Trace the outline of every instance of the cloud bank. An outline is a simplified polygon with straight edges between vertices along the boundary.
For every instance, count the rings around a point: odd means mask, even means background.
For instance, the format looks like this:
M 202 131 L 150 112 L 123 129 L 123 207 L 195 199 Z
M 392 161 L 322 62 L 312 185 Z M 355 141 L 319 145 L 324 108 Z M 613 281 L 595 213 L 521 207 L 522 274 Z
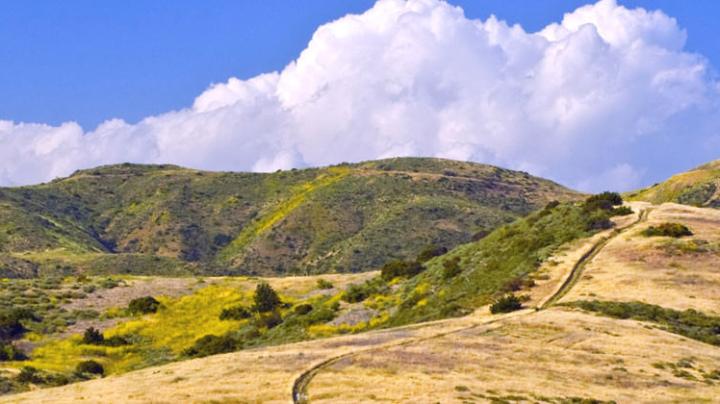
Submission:
M 265 171 L 398 156 L 433 156 L 489 163 L 532 172 L 583 190 L 629 189 L 707 160 L 720 157 L 720 86 L 706 58 L 684 51 L 686 32 L 670 17 L 661 12 L 626 8 L 610 0 L 579 8 L 538 32 L 530 33 L 492 17 L 484 21 L 467 19 L 461 9 L 438 0 L 381 0 L 362 15 L 350 15 L 319 27 L 305 50 L 284 69 L 245 80 L 236 78 L 214 85 L 198 96 L 191 107 L 147 118 L 136 124 L 111 119 L 88 133 L 73 121 L 58 126 L 0 121 L 0 185 L 29 184 L 67 175 L 75 169 L 120 162 L 171 163 L 202 169 Z

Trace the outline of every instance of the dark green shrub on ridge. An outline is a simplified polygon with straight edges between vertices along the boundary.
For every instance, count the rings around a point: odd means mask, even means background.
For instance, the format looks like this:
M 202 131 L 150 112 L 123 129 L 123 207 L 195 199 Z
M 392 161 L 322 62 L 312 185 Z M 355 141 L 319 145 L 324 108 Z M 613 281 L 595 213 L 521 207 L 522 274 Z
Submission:
M 496 300 L 490 307 L 490 312 L 493 314 L 506 313 L 519 310 L 522 308 L 522 304 L 519 298 L 514 295 L 510 294 L 502 297 Z
M 651 226 L 644 230 L 643 230 L 641 234 L 646 237 L 651 237 L 660 236 L 678 238 L 686 236 L 692 236 L 693 234 L 691 230 L 686 226 L 682 224 L 676 223 L 671 223 L 663 223 L 657 226 Z
M 240 320 L 249 318 L 253 315 L 247 308 L 241 305 L 231 307 L 223 309 L 219 317 L 220 320 Z
M 440 256 L 448 252 L 447 248 L 440 246 L 432 245 L 428 245 L 420 251 L 418 255 L 416 260 L 418 263 L 422 263 L 426 262 L 435 257 Z
M 93 360 L 86 360 L 88 361 L 83 361 L 77 364 L 76 368 L 76 372 L 80 374 L 99 375 L 104 375 L 104 370 L 103 366 L 99 363 Z
M 150 296 L 145 297 L 137 298 L 130 301 L 128 308 L 131 314 L 147 314 L 156 312 L 160 306 L 160 302 L 154 298 Z
M 301 315 L 305 315 L 309 313 L 313 310 L 313 306 L 305 303 L 306 304 L 301 304 L 295 307 L 294 310 L 295 313 Z
M 397 277 L 412 277 L 420 273 L 426 269 L 420 262 L 412 262 L 397 260 L 386 263 L 381 270 L 381 276 L 384 281 L 389 281 Z

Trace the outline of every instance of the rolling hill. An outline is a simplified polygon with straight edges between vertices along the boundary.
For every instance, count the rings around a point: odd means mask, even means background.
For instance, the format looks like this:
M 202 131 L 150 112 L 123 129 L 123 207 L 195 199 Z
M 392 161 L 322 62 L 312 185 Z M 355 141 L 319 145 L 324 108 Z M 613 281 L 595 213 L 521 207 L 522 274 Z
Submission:
M 524 173 L 485 165 L 437 159 L 399 158 L 321 168 L 260 173 L 207 172 L 166 165 L 155 166 L 124 164 L 79 171 L 70 176 L 41 185 L 0 189 L 0 273 L 5 277 L 30 277 L 46 274 L 150 274 L 155 275 L 228 274 L 278 275 L 369 271 L 391 260 L 412 257 L 429 244 L 451 248 L 536 210 L 552 200 L 576 200 L 580 195 L 559 185 Z
M 672 202 L 701 207 L 720 208 L 720 159 L 697 167 L 692 170 L 675 175 L 667 180 L 647 188 L 626 194 L 629 200 L 647 201 L 656 204 Z

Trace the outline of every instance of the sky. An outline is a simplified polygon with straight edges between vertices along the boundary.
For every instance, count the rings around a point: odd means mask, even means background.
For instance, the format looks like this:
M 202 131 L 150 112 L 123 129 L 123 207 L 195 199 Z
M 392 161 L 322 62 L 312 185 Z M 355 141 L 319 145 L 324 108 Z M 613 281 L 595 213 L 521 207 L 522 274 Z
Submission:
M 50 1 L 7 1 L 0 4 L 0 185 L 20 185 L 46 181 L 81 168 L 120 162 L 173 163 L 202 169 L 266 171 L 404 155 L 434 156 L 476 161 L 529 171 L 581 190 L 628 189 L 648 185 L 674 173 L 720 157 L 720 95 L 716 67 L 720 65 L 720 28 L 714 22 L 720 11 L 718 1 L 540 1 L 505 0 L 465 1 L 413 0 L 349 1 L 297 0 L 252 2 L 212 1 L 97 2 L 81 0 L 65 3 Z

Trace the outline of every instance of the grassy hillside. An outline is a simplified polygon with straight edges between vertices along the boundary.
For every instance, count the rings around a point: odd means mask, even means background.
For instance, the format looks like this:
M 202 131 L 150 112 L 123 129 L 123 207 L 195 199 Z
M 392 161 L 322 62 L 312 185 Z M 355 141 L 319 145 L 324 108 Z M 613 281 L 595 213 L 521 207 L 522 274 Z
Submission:
M 672 202 L 701 207 L 707 207 L 720 208 L 720 159 L 694 169 L 690 171 L 678 174 L 661 183 L 656 184 L 648 188 L 627 194 L 627 198 L 631 200 L 645 201 L 657 204 Z
M 255 274 L 268 275 L 366 271 L 380 267 L 389 260 L 413 257 L 428 243 L 451 248 L 545 205 L 549 200 L 576 200 L 577 194 L 554 183 L 522 173 L 484 165 L 437 159 L 402 158 L 314 169 L 283 171 L 269 174 L 253 173 L 204 172 L 166 165 L 151 166 L 126 164 L 79 171 L 67 178 L 40 185 L 15 188 L 0 188 L 0 275 L 8 277 L 25 277 L 43 274 L 95 273 L 156 274 Z

